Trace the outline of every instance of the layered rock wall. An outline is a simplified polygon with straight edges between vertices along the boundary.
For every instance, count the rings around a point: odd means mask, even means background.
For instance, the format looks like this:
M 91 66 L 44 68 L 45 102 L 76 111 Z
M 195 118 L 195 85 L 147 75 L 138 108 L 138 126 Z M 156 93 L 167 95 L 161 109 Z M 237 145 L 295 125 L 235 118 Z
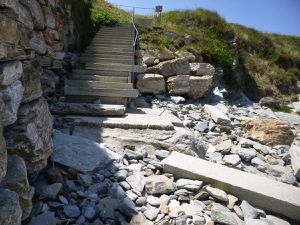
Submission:
M 46 166 L 48 158 L 52 152 L 52 119 L 46 99 L 51 100 L 55 94 L 57 84 L 66 71 L 65 58 L 72 58 L 72 54 L 68 52 L 71 46 L 76 46 L 77 37 L 74 32 L 74 24 L 71 18 L 71 7 L 59 0 L 0 0 L 0 128 L 0 185 L 1 199 L 6 199 L 15 203 L 10 206 L 14 208 L 15 215 L 0 216 L 0 224 L 18 224 L 29 216 L 32 206 L 31 200 L 35 190 L 29 185 L 28 178 L 34 179 L 39 172 Z M 0 203 L 0 211 L 7 210 L 8 200 L 5 204 Z

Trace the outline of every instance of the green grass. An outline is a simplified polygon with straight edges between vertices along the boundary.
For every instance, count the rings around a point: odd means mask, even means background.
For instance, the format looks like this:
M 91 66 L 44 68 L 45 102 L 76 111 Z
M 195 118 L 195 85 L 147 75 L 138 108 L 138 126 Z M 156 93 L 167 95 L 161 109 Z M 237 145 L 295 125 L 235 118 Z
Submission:
M 278 108 L 272 108 L 270 109 L 274 112 L 278 112 L 291 113 L 292 111 L 290 107 L 286 105 L 283 105 Z
M 193 10 L 167 12 L 162 14 L 161 29 L 155 29 L 140 27 L 140 44 L 142 49 L 156 48 L 161 49 L 166 47 L 173 51 L 184 49 L 201 54 L 205 61 L 216 66 L 221 66 L 224 72 L 224 77 L 230 85 L 236 86 L 234 74 L 236 72 L 233 67 L 233 54 L 228 42 L 229 39 L 234 39 L 238 46 L 238 52 L 240 64 L 236 69 L 246 74 L 251 82 L 246 87 L 253 92 L 253 99 L 257 100 L 262 97 L 269 95 L 280 98 L 286 95 L 295 95 L 297 89 L 296 84 L 300 77 L 300 37 L 265 33 L 236 24 L 229 24 L 215 12 L 209 11 L 203 9 Z M 196 41 L 189 43 L 184 42 L 184 35 L 191 35 Z M 178 36 L 174 39 L 170 39 L 164 32 L 171 32 Z

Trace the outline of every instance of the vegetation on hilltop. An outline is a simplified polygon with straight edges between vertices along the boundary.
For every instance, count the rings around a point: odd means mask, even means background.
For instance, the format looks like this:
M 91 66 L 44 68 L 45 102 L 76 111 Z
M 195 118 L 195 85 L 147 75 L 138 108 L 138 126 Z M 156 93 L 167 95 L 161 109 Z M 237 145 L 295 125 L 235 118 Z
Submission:
M 294 95 L 297 91 L 297 82 L 300 78 L 300 37 L 263 33 L 250 28 L 235 24 L 229 24 L 221 17 L 217 13 L 202 9 L 198 9 L 194 11 L 175 11 L 163 13 L 160 28 L 154 27 L 152 28 L 140 26 L 140 38 L 141 48 L 156 48 L 161 49 L 166 47 L 174 51 L 184 49 L 201 55 L 205 62 L 211 63 L 217 66 L 221 66 L 224 72 L 225 78 L 231 85 L 237 84 L 245 90 L 249 97 L 255 100 L 268 95 L 274 96 L 281 98 L 285 95 Z M 187 42 L 183 41 L 186 35 L 191 35 L 195 41 Z M 240 62 L 235 68 L 233 61 Z M 237 43 L 236 48 L 232 43 Z M 236 78 L 242 74 L 242 78 Z

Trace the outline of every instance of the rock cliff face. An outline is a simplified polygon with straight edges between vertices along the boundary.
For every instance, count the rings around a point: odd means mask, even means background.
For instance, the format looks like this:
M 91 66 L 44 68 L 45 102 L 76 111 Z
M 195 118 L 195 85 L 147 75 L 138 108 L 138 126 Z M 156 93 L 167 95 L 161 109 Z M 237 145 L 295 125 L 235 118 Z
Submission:
M 20 220 L 28 218 L 32 205 L 31 200 L 35 190 L 29 185 L 28 177 L 34 179 L 39 172 L 46 166 L 48 158 L 52 152 L 52 120 L 46 98 L 54 94 L 59 80 L 59 76 L 65 73 L 63 61 L 68 51 L 70 46 L 74 46 L 76 38 L 74 32 L 74 24 L 71 18 L 71 7 L 58 0 L 0 0 L 0 25 L 1 29 L 0 36 L 0 188 L 1 198 L 7 199 L 6 204 L 0 204 L 0 211 L 4 213 L 3 208 L 8 211 L 7 204 L 18 210 L 12 210 L 16 213 L 8 218 L 0 215 L 0 224 L 20 224 Z M 50 78 L 43 74 L 51 74 Z M 10 205 L 9 200 L 15 203 Z

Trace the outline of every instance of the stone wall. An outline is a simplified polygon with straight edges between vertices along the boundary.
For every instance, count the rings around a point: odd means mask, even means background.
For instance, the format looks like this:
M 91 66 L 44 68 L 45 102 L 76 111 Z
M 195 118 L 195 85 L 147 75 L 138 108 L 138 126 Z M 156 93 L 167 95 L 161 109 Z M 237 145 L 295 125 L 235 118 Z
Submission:
M 74 24 L 71 18 L 71 7 L 58 0 L 0 0 L 0 128 L 0 183 L 1 199 L 8 199 L 0 202 L 0 211 L 5 212 L 9 200 L 14 203 L 9 207 L 23 210 L 13 210 L 15 214 L 7 215 L 0 213 L 0 224 L 19 224 L 29 216 L 32 206 L 31 200 L 35 191 L 29 184 L 28 180 L 34 179 L 47 164 L 47 160 L 52 152 L 52 119 L 47 101 L 55 95 L 57 85 L 59 81 L 66 72 L 66 66 L 65 58 L 72 58 L 73 54 L 69 53 L 70 46 L 76 46 L 77 37 L 74 31 Z M 18 196 L 19 202 L 15 197 Z

